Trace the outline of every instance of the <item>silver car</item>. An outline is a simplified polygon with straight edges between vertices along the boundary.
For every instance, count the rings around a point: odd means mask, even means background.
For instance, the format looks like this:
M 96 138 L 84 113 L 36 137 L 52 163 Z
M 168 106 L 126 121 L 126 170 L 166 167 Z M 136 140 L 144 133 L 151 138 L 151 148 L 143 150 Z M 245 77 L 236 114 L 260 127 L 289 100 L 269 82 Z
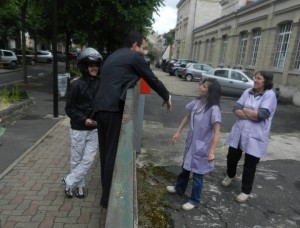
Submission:
M 53 61 L 53 56 L 51 52 L 47 51 L 38 51 L 36 52 L 37 62 L 52 63 Z
M 182 73 L 182 78 L 185 79 L 187 80 L 185 81 L 200 80 L 202 79 L 202 73 L 206 72 L 207 71 L 215 69 L 209 65 L 205 64 L 195 63 L 190 63 L 185 67 L 187 68 L 183 68 Z
M 214 69 L 209 71 L 202 74 L 202 79 L 207 78 L 213 78 L 218 80 L 221 86 L 222 92 L 222 93 L 234 95 L 241 95 L 245 89 L 254 87 L 253 74 L 248 71 L 241 70 L 237 69 L 225 68 L 216 68 Z

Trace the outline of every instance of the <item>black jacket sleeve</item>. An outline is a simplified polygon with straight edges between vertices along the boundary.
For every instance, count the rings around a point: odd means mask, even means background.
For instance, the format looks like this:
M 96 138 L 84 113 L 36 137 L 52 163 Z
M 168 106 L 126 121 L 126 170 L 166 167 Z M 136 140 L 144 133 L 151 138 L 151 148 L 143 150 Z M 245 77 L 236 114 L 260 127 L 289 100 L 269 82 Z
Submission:
M 169 93 L 167 89 L 164 85 L 154 74 L 145 60 L 141 54 L 137 53 L 136 57 L 134 61 L 134 67 L 135 69 L 138 73 L 147 83 L 164 101 L 168 101 L 169 99 Z

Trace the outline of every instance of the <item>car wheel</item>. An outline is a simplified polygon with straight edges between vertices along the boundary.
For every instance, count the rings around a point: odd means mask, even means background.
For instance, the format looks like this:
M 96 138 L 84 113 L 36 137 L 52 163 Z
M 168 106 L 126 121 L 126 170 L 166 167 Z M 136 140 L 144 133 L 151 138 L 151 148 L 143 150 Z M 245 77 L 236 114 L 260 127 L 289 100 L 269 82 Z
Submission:
M 188 82 L 192 81 L 193 77 L 193 76 L 189 74 L 185 76 L 186 81 L 190 81 Z
M 17 66 L 17 62 L 16 61 L 12 61 L 11 64 L 11 68 L 15 69 Z
M 30 61 L 30 65 L 35 65 L 36 63 L 36 61 L 32 59 Z
M 175 72 L 172 73 L 173 76 L 177 75 L 177 69 L 173 71 Z
M 48 59 L 47 62 L 47 63 L 51 64 L 52 63 L 52 59 Z

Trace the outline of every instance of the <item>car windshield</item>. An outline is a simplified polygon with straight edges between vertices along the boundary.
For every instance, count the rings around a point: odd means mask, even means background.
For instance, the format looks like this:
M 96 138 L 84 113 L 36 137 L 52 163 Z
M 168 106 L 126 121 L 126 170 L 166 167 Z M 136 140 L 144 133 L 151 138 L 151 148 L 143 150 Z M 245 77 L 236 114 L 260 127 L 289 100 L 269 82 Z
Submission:
M 246 74 L 252 81 L 253 79 L 253 74 L 251 72 L 247 71 L 243 71 L 245 75 Z

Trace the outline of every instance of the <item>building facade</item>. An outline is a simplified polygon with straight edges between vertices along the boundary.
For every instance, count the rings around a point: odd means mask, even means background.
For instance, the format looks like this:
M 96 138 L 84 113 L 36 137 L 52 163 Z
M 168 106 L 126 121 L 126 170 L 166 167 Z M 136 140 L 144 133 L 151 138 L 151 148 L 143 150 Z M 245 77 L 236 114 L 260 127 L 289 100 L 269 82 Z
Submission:
M 263 69 L 272 71 L 274 75 L 274 83 L 276 87 L 280 87 L 281 93 L 281 98 L 288 100 L 292 100 L 296 105 L 300 105 L 300 4 L 300 0 L 222 0 L 220 3 L 222 10 L 221 17 L 213 20 L 192 30 L 192 37 L 191 59 L 210 64 L 215 67 L 235 67 L 248 70 L 253 72 Z
M 178 11 L 177 12 L 177 19 L 175 31 L 175 37 L 173 55 L 172 57 L 177 58 L 181 58 L 190 59 L 192 54 L 191 50 L 193 45 L 193 30 L 198 27 L 207 23 L 212 20 L 221 16 L 221 12 L 222 8 L 220 4 L 220 0 L 180 0 L 177 6 Z

